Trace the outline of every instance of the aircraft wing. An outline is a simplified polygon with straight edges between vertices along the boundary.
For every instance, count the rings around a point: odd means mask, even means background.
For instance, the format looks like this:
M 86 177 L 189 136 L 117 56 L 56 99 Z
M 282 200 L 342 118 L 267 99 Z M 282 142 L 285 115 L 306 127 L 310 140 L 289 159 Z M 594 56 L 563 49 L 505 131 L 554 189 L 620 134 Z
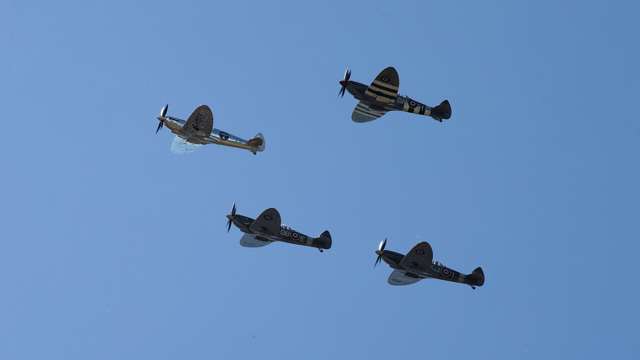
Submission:
M 170 148 L 171 152 L 179 154 L 189 153 L 195 151 L 203 145 L 191 143 L 180 137 L 176 135 L 174 138 Z
M 281 223 L 281 217 L 278 211 L 274 208 L 269 208 L 261 213 L 259 216 L 250 227 L 250 230 L 254 232 L 272 235 L 277 235 L 280 233 Z
M 244 234 L 242 238 L 240 240 L 240 245 L 244 247 L 260 247 L 268 245 L 272 243 L 272 241 L 267 241 L 258 239 L 256 236 L 249 234 Z
M 395 269 L 390 275 L 388 279 L 389 284 L 398 286 L 401 285 L 407 285 L 412 284 L 418 282 L 422 278 L 408 275 L 405 271 Z
M 366 122 L 374 120 L 384 115 L 387 112 L 384 110 L 380 110 L 371 108 L 370 106 L 360 101 L 355 108 L 352 113 L 352 120 L 355 122 Z
M 399 76 L 396 70 L 392 67 L 387 67 L 377 76 L 369 87 L 365 90 L 365 94 L 375 98 L 379 102 L 386 104 L 391 104 L 395 102 L 398 95 L 399 85 Z
M 431 246 L 426 242 L 420 242 L 411 249 L 409 253 L 404 256 L 400 263 L 401 266 L 406 269 L 415 269 L 419 271 L 425 271 L 431 267 L 433 258 L 433 254 Z
M 211 133 L 213 129 L 213 115 L 211 109 L 206 105 L 200 105 L 191 114 L 182 129 L 187 133 L 198 134 L 196 135 L 200 136 L 208 137 Z

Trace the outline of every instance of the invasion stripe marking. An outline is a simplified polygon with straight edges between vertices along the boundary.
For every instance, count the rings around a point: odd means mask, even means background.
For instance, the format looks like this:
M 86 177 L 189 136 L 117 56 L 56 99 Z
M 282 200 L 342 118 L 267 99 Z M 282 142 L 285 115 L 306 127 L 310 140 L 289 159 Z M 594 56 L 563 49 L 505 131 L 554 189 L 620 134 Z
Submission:
M 359 114 L 355 114 L 354 117 L 355 121 L 360 122 L 362 122 L 374 120 L 378 118 L 379 117 L 375 117 L 368 115 Z
M 368 119 L 375 119 L 379 117 L 369 114 L 358 111 L 355 111 L 354 114 L 356 117 L 360 117 Z
M 360 101 L 357 105 L 357 107 L 359 107 L 367 109 L 371 111 L 377 112 L 381 112 L 385 110 L 383 110 L 374 108 L 365 103 L 361 102 Z
M 374 116 L 363 114 L 357 113 L 356 116 L 358 119 L 359 117 L 358 121 L 367 120 L 373 120 L 379 118 Z
M 374 114 L 378 114 L 382 115 L 386 113 L 386 111 L 382 111 L 371 109 L 372 108 L 365 106 L 367 105 L 358 104 L 358 105 L 356 108 L 356 109 L 368 112 Z
M 396 97 L 389 97 L 391 96 L 385 94 L 381 94 L 376 91 L 372 90 L 366 90 L 365 94 L 371 97 L 375 97 L 377 100 L 386 103 L 391 103 L 396 101 Z
M 394 101 L 396 100 L 397 96 L 397 94 L 389 95 L 385 93 L 383 93 L 371 87 L 365 91 L 365 95 L 366 94 L 373 97 L 382 97 L 389 100 Z
M 385 114 L 375 114 L 363 111 L 359 109 L 356 109 L 355 112 L 363 116 L 372 118 L 373 119 L 378 118 L 384 115 Z
M 381 116 L 385 114 L 385 112 L 380 112 L 366 108 L 358 107 L 356 107 L 355 111 L 364 113 L 376 116 Z
M 373 84 L 386 89 L 390 91 L 396 92 L 399 90 L 398 86 L 388 83 L 383 82 L 377 79 L 376 78 L 373 82 Z
M 397 92 L 395 91 L 390 91 L 387 89 L 380 87 L 375 84 L 373 84 L 368 88 L 374 90 L 382 94 L 390 95 L 391 96 L 395 97 L 397 96 Z

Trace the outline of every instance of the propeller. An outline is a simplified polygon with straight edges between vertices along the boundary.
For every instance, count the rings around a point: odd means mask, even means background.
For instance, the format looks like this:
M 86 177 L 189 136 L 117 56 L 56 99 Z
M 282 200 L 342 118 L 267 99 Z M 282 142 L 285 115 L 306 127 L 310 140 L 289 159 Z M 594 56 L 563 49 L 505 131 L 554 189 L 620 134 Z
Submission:
M 345 71 L 343 78 L 344 79 L 340 81 L 341 87 L 340 91 L 339 92 L 339 96 L 342 97 L 344 96 L 346 88 L 347 85 L 351 76 L 351 71 L 347 68 Z
M 158 126 L 156 130 L 156 135 L 159 131 L 163 126 L 164 122 L 164 118 L 168 110 L 168 105 L 167 103 L 161 110 L 158 118 L 159 122 Z
M 233 219 L 236 213 L 236 205 L 234 202 L 230 215 L 227 215 L 228 220 L 227 225 L 227 231 L 229 232 L 231 228 L 232 223 L 232 219 Z
M 380 261 L 381 263 L 383 253 L 386 246 L 387 240 L 387 238 L 386 238 L 382 241 L 381 241 L 376 252 L 378 255 L 378 256 L 375 262 L 374 266 L 375 268 Z

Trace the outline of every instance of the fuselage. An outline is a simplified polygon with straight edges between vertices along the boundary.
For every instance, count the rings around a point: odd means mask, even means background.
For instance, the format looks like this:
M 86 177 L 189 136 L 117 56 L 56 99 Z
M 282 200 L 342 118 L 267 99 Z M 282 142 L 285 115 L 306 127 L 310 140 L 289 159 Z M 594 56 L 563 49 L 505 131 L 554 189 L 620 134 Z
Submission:
M 366 91 L 370 86 L 354 81 L 347 81 L 343 80 L 339 83 L 346 87 L 347 91 L 358 100 L 368 105 L 371 109 L 383 111 L 402 111 L 422 115 L 431 116 L 431 107 L 421 103 L 406 96 L 398 95 L 393 103 L 389 104 L 377 101 L 375 97 L 367 95 Z
M 231 220 L 234 225 L 242 232 L 253 235 L 259 240 L 266 241 L 280 241 L 298 245 L 327 249 L 330 247 L 330 241 L 328 247 L 326 246 L 326 242 L 321 238 L 310 237 L 287 226 L 281 224 L 278 234 L 269 234 L 255 231 L 251 229 L 251 225 L 254 223 L 255 219 L 237 214 L 235 215 L 227 215 L 227 218 Z
M 165 116 L 163 117 L 158 117 L 171 132 L 183 139 L 194 144 L 213 144 L 224 145 L 249 150 L 255 153 L 257 151 L 262 151 L 248 144 L 248 141 L 226 132 L 214 128 L 209 135 L 191 131 L 187 132 L 184 126 L 187 122 L 185 120 L 170 116 Z
M 386 250 L 381 251 L 379 250 L 375 252 L 384 260 L 391 268 L 404 271 L 410 275 L 419 278 L 434 278 L 447 281 L 465 283 L 466 276 L 454 270 L 449 268 L 438 262 L 432 262 L 428 268 L 419 269 L 415 268 L 407 269 L 402 264 L 403 255 L 394 251 Z

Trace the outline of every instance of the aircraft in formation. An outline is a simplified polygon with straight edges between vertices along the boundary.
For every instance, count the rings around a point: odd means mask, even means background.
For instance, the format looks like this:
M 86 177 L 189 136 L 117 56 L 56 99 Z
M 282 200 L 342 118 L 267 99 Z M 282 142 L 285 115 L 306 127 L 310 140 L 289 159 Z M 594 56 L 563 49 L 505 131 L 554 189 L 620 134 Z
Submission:
M 422 115 L 429 116 L 440 122 L 451 117 L 451 107 L 448 100 L 444 100 L 437 106 L 431 107 L 405 96 L 398 95 L 399 85 L 399 76 L 394 67 L 387 67 L 377 76 L 369 86 L 355 81 L 350 81 L 351 73 L 349 69 L 346 70 L 343 78 L 340 82 L 341 88 L 339 94 L 342 98 L 347 90 L 352 95 L 359 101 L 352 113 L 352 120 L 355 122 L 366 122 L 374 120 L 382 116 L 387 112 L 392 111 L 402 111 Z
M 352 114 L 352 120 L 356 122 L 366 122 L 374 120 L 391 111 L 403 111 L 431 117 L 440 122 L 451 117 L 451 108 L 448 100 L 444 100 L 437 106 L 431 107 L 405 96 L 398 95 L 399 85 L 399 75 L 393 67 L 386 67 L 369 86 L 350 80 L 351 71 L 347 69 L 343 78 L 340 82 L 341 88 L 339 94 L 342 98 L 347 90 L 359 101 Z M 485 277 L 481 267 L 476 268 L 471 274 L 462 274 L 433 260 L 432 247 L 426 242 L 421 242 L 416 245 L 405 255 L 385 249 L 387 238 L 379 244 L 375 266 L 382 261 L 386 262 L 393 270 L 388 279 L 390 285 L 409 285 L 424 279 L 430 278 L 466 284 L 474 289 L 484 284 Z M 186 121 L 178 118 L 167 115 L 168 105 L 164 105 L 157 118 L 159 122 L 156 133 L 165 125 L 176 135 L 170 150 L 179 153 L 189 152 L 205 144 L 215 144 L 244 149 L 256 154 L 265 150 L 265 138 L 259 133 L 251 140 L 245 140 L 222 130 L 213 128 L 213 113 L 207 105 L 201 105 L 195 109 Z M 279 212 L 274 208 L 266 209 L 255 219 L 236 213 L 236 204 L 227 216 L 227 232 L 233 224 L 244 234 L 240 240 L 240 245 L 246 247 L 262 247 L 277 241 L 317 248 L 321 252 L 332 247 L 332 239 L 329 231 L 325 231 L 317 238 L 308 236 L 282 224 Z
M 205 144 L 215 144 L 250 150 L 254 155 L 265 150 L 265 140 L 262 134 L 258 133 L 255 137 L 249 140 L 245 140 L 229 133 L 213 127 L 213 114 L 210 108 L 206 105 L 200 105 L 195 109 L 186 121 L 172 116 L 167 116 L 168 105 L 165 105 L 161 110 L 157 118 L 159 122 L 156 133 L 165 125 L 176 135 L 170 149 L 176 153 L 181 153 L 190 152 Z
M 377 251 L 375 252 L 378 256 L 375 262 L 374 267 L 382 261 L 386 262 L 393 270 L 388 279 L 388 283 L 392 285 L 407 285 L 415 283 L 423 279 L 431 278 L 453 282 L 463 283 L 475 288 L 484 284 L 484 274 L 481 267 L 477 267 L 471 274 L 465 275 L 455 270 L 451 269 L 436 261 L 433 261 L 433 252 L 429 243 L 425 242 L 421 242 L 414 246 L 406 255 L 393 251 L 385 250 L 387 238 L 380 243 Z
M 227 215 L 227 230 L 230 231 L 232 224 L 245 234 L 240 240 L 240 245 L 246 247 L 260 247 L 268 245 L 276 241 L 317 248 L 322 252 L 326 249 L 331 249 L 332 241 L 329 231 L 325 231 L 317 238 L 311 237 L 301 233 L 287 226 L 282 225 L 280 213 L 274 208 L 270 208 L 265 210 L 255 219 L 242 215 L 236 213 L 235 203 L 232 208 L 231 213 Z

